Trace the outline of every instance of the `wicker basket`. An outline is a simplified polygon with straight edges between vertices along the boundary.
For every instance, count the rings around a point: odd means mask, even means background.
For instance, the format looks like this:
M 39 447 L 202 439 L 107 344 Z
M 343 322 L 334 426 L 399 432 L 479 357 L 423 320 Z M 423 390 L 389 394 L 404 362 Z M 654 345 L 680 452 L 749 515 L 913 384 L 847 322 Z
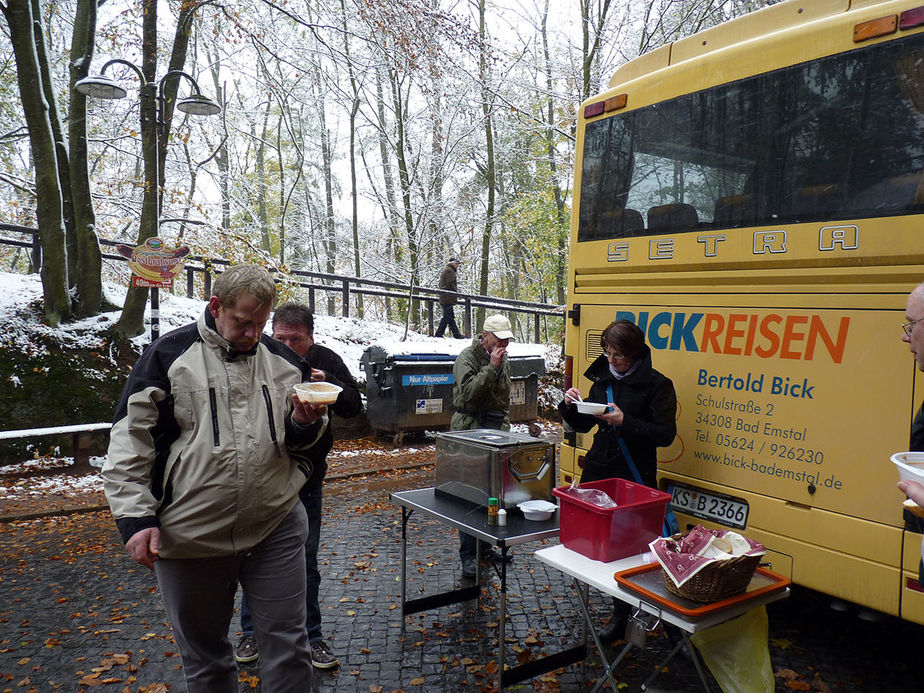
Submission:
M 664 572 L 666 590 L 676 595 L 697 602 L 706 603 L 720 600 L 745 592 L 761 560 L 762 555 L 745 555 L 728 559 L 715 561 L 707 565 L 679 587 L 673 581 L 668 574 Z M 678 539 L 683 535 L 675 535 L 674 539 Z

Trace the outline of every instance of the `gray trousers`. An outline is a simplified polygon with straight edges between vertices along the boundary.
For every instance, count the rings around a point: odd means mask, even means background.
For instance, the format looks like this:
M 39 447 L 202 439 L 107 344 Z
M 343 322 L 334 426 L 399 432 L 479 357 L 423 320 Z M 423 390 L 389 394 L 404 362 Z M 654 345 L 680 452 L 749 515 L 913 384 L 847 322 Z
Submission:
M 306 628 L 306 583 L 304 547 L 307 536 L 307 520 L 303 505 L 298 503 L 269 536 L 246 553 L 223 557 L 195 559 L 160 559 L 155 564 L 157 578 L 181 655 L 188 691 L 192 693 L 238 693 L 237 670 L 228 633 L 232 617 L 236 587 L 240 583 L 249 603 L 260 653 L 262 690 L 266 693 L 306 693 L 312 690 L 312 668 Z

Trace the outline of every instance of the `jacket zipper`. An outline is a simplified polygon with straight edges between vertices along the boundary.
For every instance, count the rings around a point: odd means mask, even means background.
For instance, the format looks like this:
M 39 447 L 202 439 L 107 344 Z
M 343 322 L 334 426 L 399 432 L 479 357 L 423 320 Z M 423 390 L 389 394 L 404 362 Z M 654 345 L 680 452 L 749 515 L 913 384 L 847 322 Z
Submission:
M 211 412 L 213 435 L 213 443 L 215 447 L 220 447 L 220 442 L 216 393 L 214 387 L 209 387 L 209 397 Z
M 272 401 L 269 390 L 266 384 L 262 384 L 262 391 L 266 405 L 271 439 L 278 457 L 282 457 L 281 451 L 278 442 L 276 432 L 273 412 Z

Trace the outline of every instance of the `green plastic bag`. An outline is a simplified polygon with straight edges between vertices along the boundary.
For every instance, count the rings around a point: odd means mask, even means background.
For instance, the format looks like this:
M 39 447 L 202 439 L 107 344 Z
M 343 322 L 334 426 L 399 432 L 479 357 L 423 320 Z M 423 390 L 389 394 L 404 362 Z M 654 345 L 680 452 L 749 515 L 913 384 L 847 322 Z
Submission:
M 695 634 L 690 638 L 723 691 L 727 693 L 774 693 L 775 681 L 770 661 L 768 642 L 768 620 L 765 607 L 761 606 L 741 616 Z

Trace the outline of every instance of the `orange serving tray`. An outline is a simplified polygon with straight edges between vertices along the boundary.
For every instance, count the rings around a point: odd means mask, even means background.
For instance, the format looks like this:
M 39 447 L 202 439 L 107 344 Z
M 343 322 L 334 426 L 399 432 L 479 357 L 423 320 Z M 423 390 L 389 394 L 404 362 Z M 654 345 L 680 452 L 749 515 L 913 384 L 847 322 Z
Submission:
M 784 589 L 791 584 L 791 580 L 761 567 L 757 568 L 745 592 L 711 603 L 697 602 L 680 597 L 668 591 L 664 583 L 665 577 L 661 565 L 656 562 L 614 573 L 614 578 L 622 588 L 644 597 L 651 602 L 675 613 L 687 620 L 695 620 L 727 607 L 739 604 L 763 595 Z

